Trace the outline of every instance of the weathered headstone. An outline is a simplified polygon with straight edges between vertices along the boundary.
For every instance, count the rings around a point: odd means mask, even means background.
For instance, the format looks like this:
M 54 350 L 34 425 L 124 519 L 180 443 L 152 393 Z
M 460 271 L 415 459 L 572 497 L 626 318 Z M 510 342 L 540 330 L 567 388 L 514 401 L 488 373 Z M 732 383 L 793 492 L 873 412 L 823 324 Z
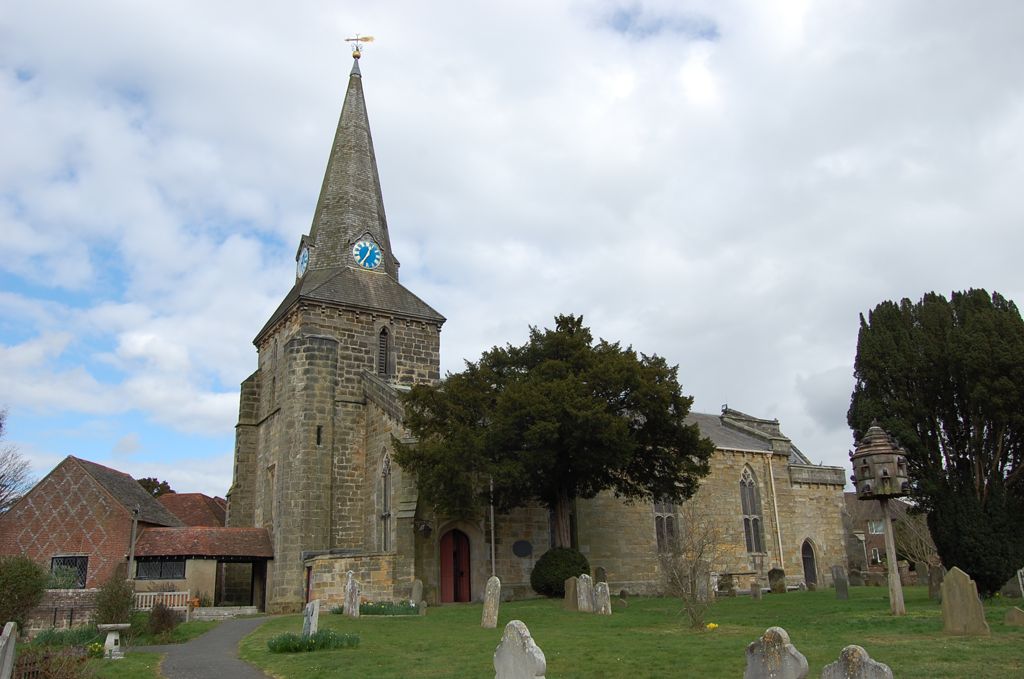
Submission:
M 481 627 L 491 629 L 496 628 L 500 601 L 501 593 L 501 584 L 500 579 L 496 576 L 492 576 L 487 580 L 481 623 Z
M 506 626 L 500 643 L 494 652 L 493 663 L 496 674 L 494 679 L 543 679 L 546 672 L 546 659 L 541 649 L 537 646 L 525 624 L 518 620 L 512 620 Z
M 1008 610 L 1004 619 L 1004 623 L 1008 626 L 1024 626 L 1024 611 L 1019 607 L 1013 607 Z
M 591 577 L 587 574 L 581 574 L 577 580 L 577 606 L 579 611 L 591 613 L 594 612 L 594 590 Z
M 760 581 L 758 578 L 752 578 L 750 581 L 750 595 L 753 600 L 762 600 L 762 589 Z
M 359 617 L 360 599 L 360 587 L 358 582 L 354 576 L 354 572 L 350 570 L 347 574 L 346 584 L 344 588 L 344 615 L 355 618 Z
M 837 661 L 825 666 L 819 679 L 893 679 L 893 673 L 888 666 L 871 659 L 865 649 L 856 645 L 849 645 L 842 650 Z
M 954 566 L 946 576 L 941 587 L 943 621 L 945 634 L 969 636 L 989 636 L 990 630 L 985 618 L 983 607 L 978 595 L 976 583 L 963 571 Z
M 928 583 L 929 589 L 929 599 L 938 600 L 941 598 L 941 590 L 946 570 L 943 566 L 933 565 L 929 567 L 929 579 Z
M 309 636 L 318 632 L 318 623 L 320 608 L 320 600 L 316 599 L 306 604 L 304 611 L 302 636 Z
M 607 582 L 602 581 L 595 584 L 595 613 L 602 615 L 612 615 L 612 610 L 609 588 Z
M 903 559 L 896 562 L 901 585 L 905 587 L 912 585 L 909 567 L 909 563 Z
M 737 597 L 736 584 L 734 576 L 727 574 L 720 577 L 718 587 L 718 591 L 721 595 L 729 597 Z
M 849 596 L 849 584 L 844 567 L 840 565 L 836 565 L 831 567 L 833 581 L 835 587 L 837 600 L 848 600 Z
M 1024 597 L 1024 569 L 1021 569 L 1015 573 L 1000 590 L 999 594 L 1006 597 L 1019 598 Z
M 421 600 L 417 605 L 417 611 L 419 616 L 425 616 L 427 613 L 428 604 L 425 600 Z
M 423 583 L 419 578 L 413 580 L 410 601 L 411 603 L 415 604 L 422 600 L 423 600 Z
M 563 609 L 571 611 L 579 611 L 577 590 L 578 588 L 578 578 L 574 576 L 564 580 L 564 589 L 565 593 L 563 603 Z
M 862 573 L 859 569 L 851 569 L 849 576 L 849 585 L 852 586 L 860 587 L 865 585 L 864 577 Z
M 915 561 L 915 570 L 917 579 L 916 584 L 920 586 L 928 585 L 929 579 L 929 564 L 925 561 Z
M 803 679 L 807 677 L 809 670 L 807 659 L 791 644 L 787 631 L 780 627 L 769 627 L 759 640 L 750 643 L 746 650 L 747 664 L 743 679 Z
M 780 568 L 771 568 L 768 573 L 769 586 L 772 593 L 775 594 L 786 594 L 786 586 L 785 571 Z
M 595 570 L 594 579 L 595 583 L 599 582 L 603 582 L 607 583 L 607 576 L 606 569 L 602 566 L 598 566 Z

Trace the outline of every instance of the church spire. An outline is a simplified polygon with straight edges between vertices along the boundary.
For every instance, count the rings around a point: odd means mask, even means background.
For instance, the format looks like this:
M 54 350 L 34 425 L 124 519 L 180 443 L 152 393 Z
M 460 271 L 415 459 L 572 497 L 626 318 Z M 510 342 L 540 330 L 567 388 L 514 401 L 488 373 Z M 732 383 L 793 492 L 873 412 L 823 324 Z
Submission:
M 392 254 L 378 173 L 364 97 L 359 63 L 360 51 L 356 50 L 345 98 L 308 237 L 303 243 L 309 246 L 308 270 L 330 269 L 353 265 L 352 246 L 361 241 L 373 241 L 384 255 L 379 269 L 398 279 L 398 263 Z

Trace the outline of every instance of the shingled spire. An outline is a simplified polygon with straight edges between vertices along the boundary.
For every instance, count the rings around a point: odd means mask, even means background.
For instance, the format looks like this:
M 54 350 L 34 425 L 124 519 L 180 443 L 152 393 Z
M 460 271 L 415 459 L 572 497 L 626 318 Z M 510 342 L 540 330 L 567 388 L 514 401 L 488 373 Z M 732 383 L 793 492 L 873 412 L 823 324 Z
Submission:
M 367 236 L 375 241 L 385 255 L 380 269 L 398 279 L 398 264 L 391 251 L 386 217 L 362 85 L 358 56 L 354 59 L 346 94 L 307 241 L 310 246 L 309 271 L 351 265 L 351 245 Z

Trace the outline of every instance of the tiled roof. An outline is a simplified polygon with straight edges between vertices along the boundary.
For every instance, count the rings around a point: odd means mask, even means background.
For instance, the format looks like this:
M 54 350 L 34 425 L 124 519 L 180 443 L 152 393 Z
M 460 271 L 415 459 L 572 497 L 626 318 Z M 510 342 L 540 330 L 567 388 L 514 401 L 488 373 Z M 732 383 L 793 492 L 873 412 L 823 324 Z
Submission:
M 690 412 L 686 419 L 687 423 L 696 423 L 699 427 L 702 435 L 711 439 L 716 448 L 732 450 L 757 451 L 772 451 L 770 441 L 726 426 L 719 415 L 711 414 Z
M 141 534 L 136 545 L 135 556 L 142 557 L 174 556 L 185 557 L 236 557 L 273 558 L 273 551 L 267 530 L 262 528 L 252 528 L 198 527 L 194 526 L 182 528 L 147 528 Z
M 138 506 L 139 510 L 138 520 L 141 522 L 174 527 L 183 525 L 181 521 L 166 509 L 135 480 L 127 474 L 102 465 L 75 457 L 69 455 L 69 459 L 80 465 L 84 471 L 102 486 L 121 504 L 130 512 Z
M 201 493 L 167 493 L 156 498 L 160 503 L 187 526 L 200 526 L 223 527 L 225 524 L 226 508 L 214 498 Z

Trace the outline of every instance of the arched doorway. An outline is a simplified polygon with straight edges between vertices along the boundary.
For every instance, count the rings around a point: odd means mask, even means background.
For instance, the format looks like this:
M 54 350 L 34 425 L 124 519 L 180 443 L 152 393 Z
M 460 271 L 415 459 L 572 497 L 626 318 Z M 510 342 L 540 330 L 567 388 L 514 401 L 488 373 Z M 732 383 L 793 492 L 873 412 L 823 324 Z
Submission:
M 445 533 L 440 539 L 440 591 L 442 603 L 459 602 L 467 602 L 471 601 L 470 580 L 470 544 L 468 536 L 456 528 Z
M 804 540 L 802 547 L 802 558 L 805 583 L 809 586 L 817 585 L 817 576 L 816 561 L 813 547 L 810 540 Z

